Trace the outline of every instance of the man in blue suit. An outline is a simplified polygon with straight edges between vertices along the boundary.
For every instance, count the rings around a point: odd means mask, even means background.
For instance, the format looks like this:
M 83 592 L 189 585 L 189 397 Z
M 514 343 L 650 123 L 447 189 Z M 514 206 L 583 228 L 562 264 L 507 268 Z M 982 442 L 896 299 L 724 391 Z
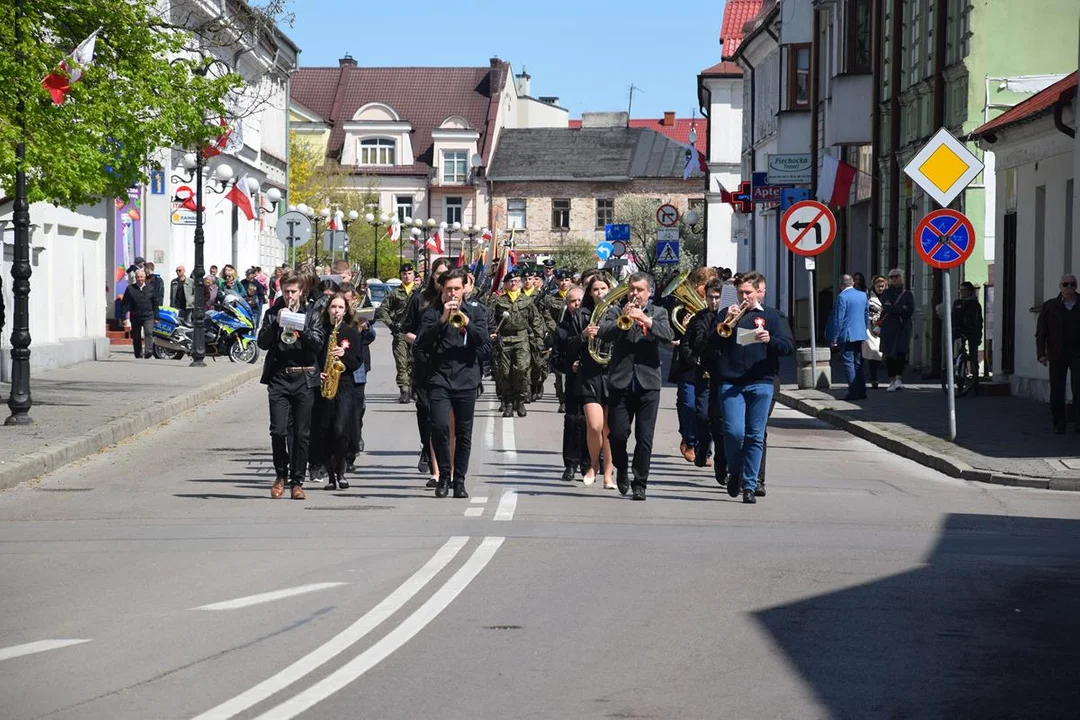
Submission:
M 853 287 L 853 279 L 851 275 L 844 274 L 840 279 L 841 291 L 836 300 L 827 328 L 827 338 L 831 346 L 839 348 L 843 359 L 845 374 L 848 385 L 848 393 L 843 399 L 847 401 L 866 399 L 865 378 L 862 371 L 862 361 L 861 346 L 867 336 L 868 318 L 868 298 L 866 293 Z

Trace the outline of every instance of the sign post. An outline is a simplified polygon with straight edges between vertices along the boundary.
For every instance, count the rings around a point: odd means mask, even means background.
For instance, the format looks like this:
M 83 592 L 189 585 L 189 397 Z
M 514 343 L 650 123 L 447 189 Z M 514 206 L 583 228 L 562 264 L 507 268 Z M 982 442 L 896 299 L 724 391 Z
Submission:
M 823 253 L 831 246 L 836 234 L 836 220 L 829 208 L 823 204 L 812 200 L 805 200 L 794 204 L 782 215 L 781 226 L 781 237 L 784 243 L 792 253 L 806 258 L 805 263 L 809 278 L 809 299 L 811 358 L 811 375 L 813 386 L 817 387 L 817 360 L 815 294 L 816 290 L 815 277 L 816 262 L 814 256 Z

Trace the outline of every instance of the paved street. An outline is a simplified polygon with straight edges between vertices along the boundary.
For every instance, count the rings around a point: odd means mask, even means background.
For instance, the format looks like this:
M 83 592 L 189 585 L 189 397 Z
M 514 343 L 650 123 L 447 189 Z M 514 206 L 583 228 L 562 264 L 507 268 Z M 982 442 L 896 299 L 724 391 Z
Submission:
M 769 495 L 753 507 L 740 504 L 677 454 L 673 388 L 665 389 L 648 502 L 634 503 L 612 491 L 559 481 L 561 419 L 551 401 L 533 404 L 525 420 L 494 418 L 491 386 L 479 405 L 469 500 L 434 499 L 415 468 L 417 443 L 413 408 L 396 404 L 386 335 L 373 346 L 376 370 L 370 383 L 364 466 L 348 491 L 327 492 L 309 484 L 307 501 L 273 500 L 265 389 L 256 383 L 46 477 L 0 494 L 0 694 L 4 718 L 442 718 L 1072 718 L 1080 714 L 1080 655 L 1080 494 L 955 481 L 779 405 L 770 426 Z

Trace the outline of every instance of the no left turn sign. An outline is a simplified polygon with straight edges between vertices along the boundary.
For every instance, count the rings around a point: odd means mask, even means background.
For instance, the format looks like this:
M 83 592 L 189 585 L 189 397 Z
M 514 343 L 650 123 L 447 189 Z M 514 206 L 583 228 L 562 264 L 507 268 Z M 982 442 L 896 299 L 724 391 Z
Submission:
M 806 200 L 794 204 L 784 213 L 781 223 L 781 236 L 784 243 L 794 254 L 807 257 L 817 255 L 827 250 L 835 238 L 837 221 L 828 207 L 816 201 Z

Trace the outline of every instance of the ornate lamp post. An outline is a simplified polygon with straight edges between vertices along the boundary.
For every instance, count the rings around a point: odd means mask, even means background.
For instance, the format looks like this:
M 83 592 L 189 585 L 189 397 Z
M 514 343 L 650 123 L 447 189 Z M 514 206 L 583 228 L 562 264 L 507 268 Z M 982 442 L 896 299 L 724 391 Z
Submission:
M 15 247 L 11 270 L 13 297 L 13 322 L 11 336 L 12 383 L 8 403 L 11 414 L 5 421 L 5 425 L 25 425 L 33 422 L 28 413 L 32 405 L 29 362 L 31 338 L 29 330 L 29 307 L 30 279 L 32 272 L 30 261 L 30 220 L 25 169 L 25 107 L 23 93 L 19 92 L 16 109 L 19 134 L 15 149 L 15 198 L 13 213 Z M 15 11 L 15 60 L 18 65 L 23 64 L 22 34 L 23 0 L 17 0 Z
M 425 260 L 425 278 L 431 262 L 430 251 L 427 243 L 431 233 L 438 227 L 438 223 L 434 219 L 430 218 L 424 221 L 417 217 L 413 222 L 415 227 L 423 236 L 423 245 L 422 250 Z M 418 248 L 418 257 L 421 250 Z
M 414 263 L 418 255 L 419 244 L 421 241 L 421 236 L 422 234 L 420 229 L 414 226 L 410 231 L 410 236 L 412 240 L 414 248 Z
M 412 232 L 410 228 L 412 224 L 412 218 L 406 215 L 401 223 L 402 227 L 402 233 L 408 233 L 411 238 L 412 236 Z M 403 248 L 405 240 L 405 236 L 401 236 L 398 238 L 399 252 L 399 269 L 402 264 L 404 264 L 403 257 Z
M 464 229 L 464 234 L 469 238 L 468 249 L 466 256 L 466 263 L 471 266 L 475 245 L 475 239 L 477 236 L 482 234 L 482 228 L 475 226 L 469 226 Z
M 377 280 L 379 279 L 379 271 L 378 267 L 379 257 L 379 230 L 380 226 L 389 224 L 390 218 L 386 213 L 381 213 L 377 216 L 370 212 L 365 215 L 365 221 L 374 227 L 375 231 L 373 267 L 372 277 Z

